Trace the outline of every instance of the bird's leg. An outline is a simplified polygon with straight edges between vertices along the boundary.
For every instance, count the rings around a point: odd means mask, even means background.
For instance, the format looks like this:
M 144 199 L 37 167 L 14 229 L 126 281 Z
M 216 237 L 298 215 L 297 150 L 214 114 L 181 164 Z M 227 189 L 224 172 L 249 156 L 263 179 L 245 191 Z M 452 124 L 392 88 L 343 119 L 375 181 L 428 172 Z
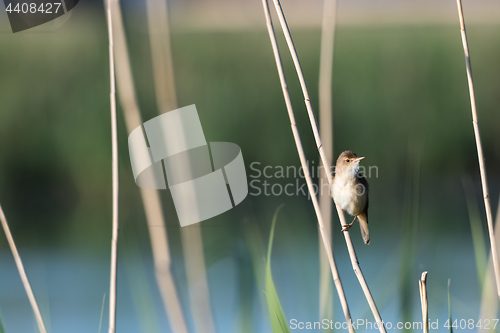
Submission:
M 357 216 L 355 216 L 352 222 L 349 224 L 344 225 L 342 229 L 340 230 L 343 231 L 348 231 L 350 229 L 357 218 Z

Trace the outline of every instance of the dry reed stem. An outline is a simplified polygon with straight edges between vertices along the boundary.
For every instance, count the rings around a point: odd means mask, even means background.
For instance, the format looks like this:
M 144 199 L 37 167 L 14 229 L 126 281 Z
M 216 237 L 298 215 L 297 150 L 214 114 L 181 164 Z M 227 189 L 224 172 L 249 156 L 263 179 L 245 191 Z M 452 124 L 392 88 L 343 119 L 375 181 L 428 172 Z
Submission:
M 181 228 L 182 245 L 186 264 L 186 270 L 189 288 L 190 306 L 197 331 L 201 333 L 216 333 L 215 326 L 212 316 L 208 282 L 206 274 L 201 229 L 198 223 L 193 225 Z
M 21 258 L 19 254 L 9 227 L 8 223 L 2 208 L 0 204 L 0 220 L 10 248 L 12 253 L 22 282 L 28 297 L 29 301 L 34 313 L 35 318 L 37 322 L 38 327 L 41 333 L 45 333 L 47 332 L 37 303 L 33 292 L 28 278 L 23 265 Z
M 157 190 L 140 188 L 147 221 L 155 269 L 156 280 L 170 326 L 174 332 L 184 333 L 188 332 L 187 326 L 171 270 L 171 256 L 168 241 L 168 236 L 163 211 L 159 194 Z M 112 1 L 113 27 L 117 83 L 118 95 L 123 112 L 128 133 L 142 125 L 142 117 L 137 103 L 124 29 L 120 5 L 118 1 Z
M 141 189 L 141 193 L 148 223 L 148 227 L 154 260 L 156 280 L 160 290 L 163 303 L 173 332 L 187 333 L 188 329 L 185 320 L 185 316 L 182 309 L 171 268 L 171 257 L 168 242 L 167 231 L 159 194 L 156 190 Z
M 420 280 L 419 281 L 419 287 L 421 303 L 422 310 L 423 330 L 424 333 L 428 333 L 429 332 L 428 321 L 428 305 L 427 290 L 426 283 L 427 275 L 427 271 L 423 272 Z
M 178 107 L 176 96 L 175 85 L 168 19 L 168 11 L 166 0 L 147 0 L 148 27 L 150 35 L 151 51 L 157 103 L 160 114 L 170 111 Z M 180 229 L 187 277 L 189 288 L 190 306 L 197 331 L 203 333 L 215 333 L 215 327 L 210 302 L 210 297 L 203 250 L 203 242 L 200 224 L 194 224 Z
M 169 27 L 168 9 L 166 0 L 146 0 L 147 7 L 148 23 L 152 61 L 154 72 L 155 87 L 156 97 L 160 113 L 164 113 L 173 110 L 177 108 L 177 100 L 171 51 L 171 47 Z
M 473 81 L 470 58 L 469 50 L 465 26 L 461 0 L 457 0 L 457 4 L 460 24 L 461 34 L 465 58 L 467 76 L 469 89 L 474 132 L 478 156 L 481 180 L 486 213 L 491 249 L 496 281 L 498 298 L 500 298 L 500 270 L 496 243 L 493 224 L 493 220 L 491 207 L 489 199 L 486 171 L 484 163 L 484 158 L 479 129 Z
M 309 193 L 311 197 L 318 222 L 319 229 L 324 249 L 327 255 L 332 276 L 337 290 L 347 323 L 352 323 L 350 312 L 338 272 L 329 238 L 325 231 L 323 219 L 313 185 L 300 137 L 296 123 L 292 105 L 281 60 L 274 29 L 270 15 L 269 8 L 267 0 L 262 0 L 265 14 L 267 27 L 270 38 L 275 59 L 282 89 L 287 109 L 296 146 L 304 173 Z M 349 332 L 353 333 L 354 329 L 352 325 L 349 325 Z
M 288 46 L 298 75 L 311 125 L 316 143 L 323 165 L 326 170 L 331 170 L 319 132 L 312 105 L 310 99 L 305 80 L 297 53 L 295 49 L 291 35 L 287 25 L 285 17 L 279 0 L 273 0 L 285 37 Z M 380 332 L 385 333 L 386 331 L 383 322 L 360 267 L 350 235 L 347 229 L 344 234 L 352 265 L 359 282 L 376 321 Z M 343 211 L 337 204 L 336 206 L 342 228 L 347 225 Z M 333 180 L 331 173 L 327 173 L 328 180 L 331 187 Z
M 118 155 L 117 123 L 116 110 L 116 98 L 115 83 L 114 60 L 113 37 L 112 29 L 111 0 L 107 0 L 107 14 L 108 33 L 109 43 L 109 55 L 110 77 L 110 93 L 111 115 L 112 158 L 112 230 L 111 253 L 110 284 L 109 317 L 109 333 L 114 333 L 116 328 L 116 294 L 117 272 L 118 241 L 119 221 L 118 217 L 119 201 Z
M 324 0 L 319 73 L 319 102 L 320 124 L 321 137 L 324 144 L 325 152 L 329 163 L 331 164 L 333 156 L 333 130 L 332 83 L 334 41 L 336 12 L 336 0 Z M 328 258 L 320 241 L 319 247 L 320 277 L 320 318 L 333 318 L 333 299 L 332 286 L 329 269 Z M 330 190 L 324 191 L 322 185 L 328 182 L 325 169 L 321 167 L 319 176 L 320 182 L 319 203 L 324 224 L 325 232 L 331 244 L 332 242 L 331 219 L 332 207 L 332 202 L 330 194 Z

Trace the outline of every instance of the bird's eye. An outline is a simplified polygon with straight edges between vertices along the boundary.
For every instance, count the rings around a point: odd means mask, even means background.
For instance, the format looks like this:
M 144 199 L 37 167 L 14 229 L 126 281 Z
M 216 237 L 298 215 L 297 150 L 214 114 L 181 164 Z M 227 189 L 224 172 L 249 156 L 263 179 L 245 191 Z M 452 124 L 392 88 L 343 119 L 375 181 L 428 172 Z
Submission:
M 345 162 L 349 163 L 351 161 L 348 159 L 346 159 Z

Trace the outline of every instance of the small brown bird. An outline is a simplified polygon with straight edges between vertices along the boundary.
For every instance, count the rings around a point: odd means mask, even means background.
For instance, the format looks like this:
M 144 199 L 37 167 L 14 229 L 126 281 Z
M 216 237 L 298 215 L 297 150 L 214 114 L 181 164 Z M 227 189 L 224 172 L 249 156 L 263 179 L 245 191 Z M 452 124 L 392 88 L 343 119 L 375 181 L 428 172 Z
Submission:
M 361 233 L 365 244 L 369 244 L 370 240 L 369 236 L 368 221 L 369 191 L 369 184 L 363 175 L 359 172 L 359 162 L 365 157 L 358 157 L 353 151 L 346 151 L 339 155 L 336 165 L 335 172 L 335 176 L 333 180 L 331 191 L 334 202 L 340 206 L 341 208 L 354 217 L 353 221 L 349 224 L 343 227 L 342 231 L 348 230 L 357 218 L 360 224 Z

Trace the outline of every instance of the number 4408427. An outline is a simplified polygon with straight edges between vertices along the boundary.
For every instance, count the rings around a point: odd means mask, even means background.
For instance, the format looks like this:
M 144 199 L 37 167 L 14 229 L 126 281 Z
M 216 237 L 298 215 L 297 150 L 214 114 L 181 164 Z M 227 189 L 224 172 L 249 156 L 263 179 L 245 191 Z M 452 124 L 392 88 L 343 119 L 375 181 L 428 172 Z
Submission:
M 6 8 L 6 12 L 10 13 L 14 12 L 27 14 L 30 13 L 34 14 L 35 13 L 43 13 L 50 14 L 57 13 L 61 6 L 61 3 L 42 3 L 39 5 L 35 3 L 17 3 L 13 9 L 10 2 Z
M 445 322 L 444 326 L 445 328 L 466 329 L 472 329 L 476 328 L 483 329 L 495 329 L 499 321 L 499 319 L 491 319 L 478 320 L 477 323 L 474 319 L 464 320 L 466 319 L 462 319 L 460 320 L 456 319 L 451 323 L 449 319 Z

